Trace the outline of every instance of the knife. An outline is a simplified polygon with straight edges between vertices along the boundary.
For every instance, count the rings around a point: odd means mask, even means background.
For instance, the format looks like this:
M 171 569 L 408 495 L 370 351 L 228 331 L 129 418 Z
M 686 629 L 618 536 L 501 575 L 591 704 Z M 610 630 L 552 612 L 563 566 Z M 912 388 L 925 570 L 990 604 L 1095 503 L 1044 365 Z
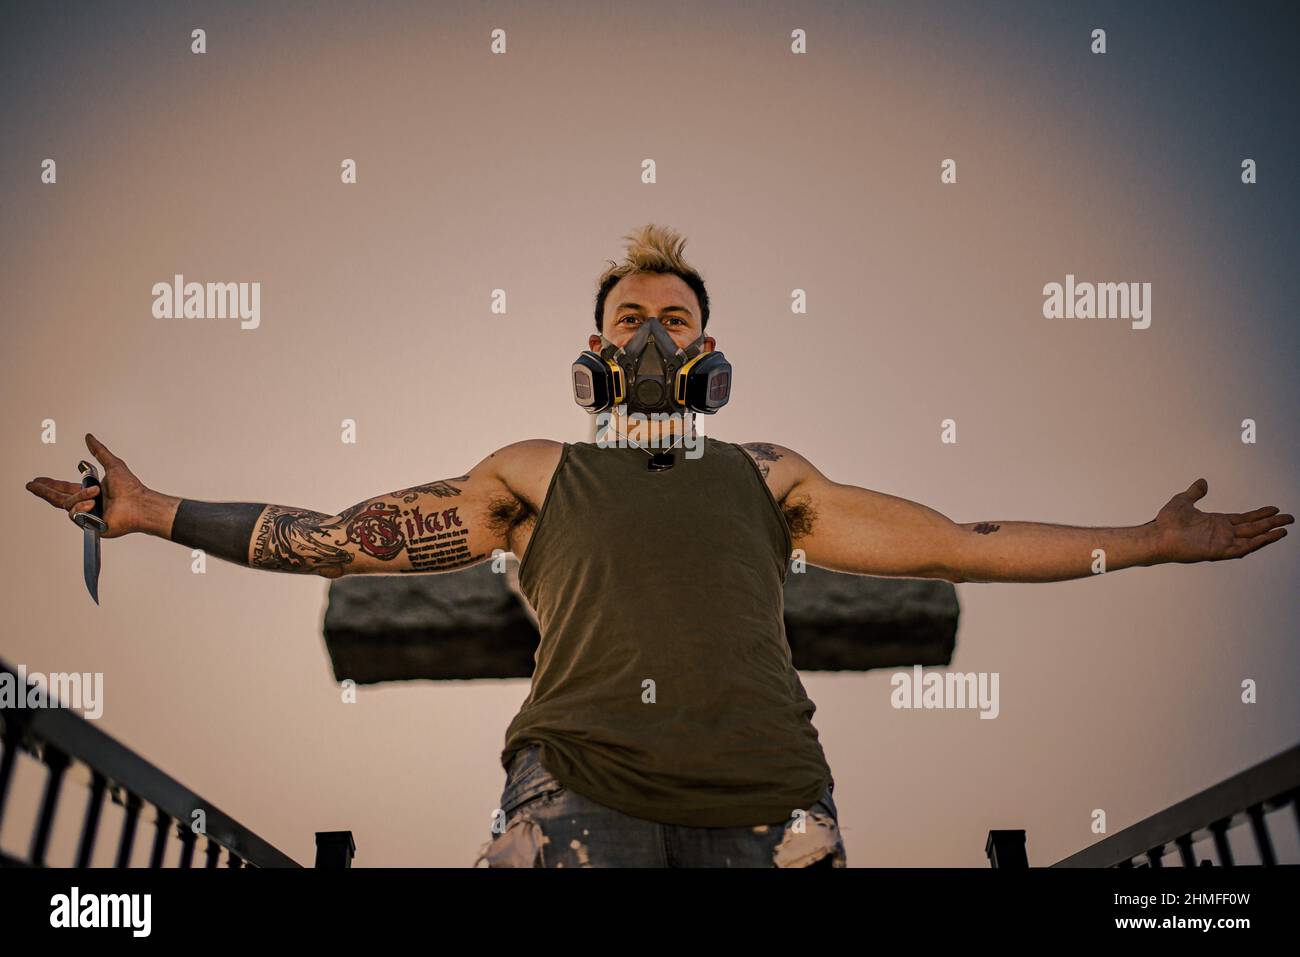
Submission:
M 83 574 L 86 586 L 93 600 L 98 606 L 98 580 L 100 568 L 100 534 L 108 529 L 103 517 L 103 491 L 98 472 L 94 464 L 83 460 L 78 463 L 78 469 L 83 475 L 80 483 L 83 488 L 100 485 L 100 492 L 94 497 L 92 509 L 73 515 L 74 522 L 83 529 Z

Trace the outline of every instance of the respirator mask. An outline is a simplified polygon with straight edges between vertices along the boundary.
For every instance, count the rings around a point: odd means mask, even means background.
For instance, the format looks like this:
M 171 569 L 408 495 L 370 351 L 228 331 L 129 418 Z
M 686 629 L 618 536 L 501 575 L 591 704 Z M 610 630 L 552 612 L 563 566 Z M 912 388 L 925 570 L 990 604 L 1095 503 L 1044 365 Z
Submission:
M 721 352 L 702 352 L 703 334 L 684 348 L 679 348 L 658 319 L 652 317 L 645 321 L 624 347 L 618 347 L 602 335 L 600 352 L 584 350 L 571 367 L 575 402 L 592 415 L 626 403 L 628 412 L 645 414 L 694 412 L 712 414 L 729 402 L 731 388 L 732 368 Z

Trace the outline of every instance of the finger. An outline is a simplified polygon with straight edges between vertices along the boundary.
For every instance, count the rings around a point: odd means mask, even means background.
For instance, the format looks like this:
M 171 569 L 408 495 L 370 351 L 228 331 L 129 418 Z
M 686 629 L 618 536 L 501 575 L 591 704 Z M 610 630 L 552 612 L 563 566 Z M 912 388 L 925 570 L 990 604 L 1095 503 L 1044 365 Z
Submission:
M 70 494 L 81 488 L 80 483 L 60 480 L 49 477 L 39 477 L 29 482 L 27 486 L 30 490 L 33 486 L 41 486 L 65 494 Z
M 1199 501 L 1208 491 L 1208 482 L 1203 478 L 1197 478 L 1188 488 L 1183 494 L 1192 502 Z
M 67 511 L 70 518 L 75 521 L 76 514 L 92 511 L 94 504 L 93 502 L 82 501 L 74 504 L 68 507 Z
M 1245 523 L 1234 527 L 1234 532 L 1237 538 L 1251 538 L 1265 533 L 1274 529 L 1294 522 L 1294 516 L 1287 514 L 1268 517 L 1255 522 Z
M 88 500 L 92 500 L 99 494 L 99 485 L 79 489 L 65 500 L 65 508 Z
M 26 488 L 31 492 L 49 503 L 58 507 L 64 507 L 68 496 L 80 490 L 80 485 L 76 483 L 64 482 L 48 478 L 39 478 L 27 484 Z
M 1280 540 L 1286 536 L 1288 531 L 1284 528 L 1278 528 L 1267 533 L 1254 537 L 1236 545 L 1229 553 L 1230 558 L 1240 558 L 1272 543 Z
M 113 454 L 106 446 L 90 433 L 86 433 L 85 440 L 88 448 L 105 468 L 118 467 L 123 465 L 122 461 Z
M 1228 516 L 1231 522 L 1235 525 L 1247 522 L 1252 522 L 1276 513 L 1280 510 L 1275 506 L 1268 506 L 1255 509 L 1249 512 L 1229 514 Z

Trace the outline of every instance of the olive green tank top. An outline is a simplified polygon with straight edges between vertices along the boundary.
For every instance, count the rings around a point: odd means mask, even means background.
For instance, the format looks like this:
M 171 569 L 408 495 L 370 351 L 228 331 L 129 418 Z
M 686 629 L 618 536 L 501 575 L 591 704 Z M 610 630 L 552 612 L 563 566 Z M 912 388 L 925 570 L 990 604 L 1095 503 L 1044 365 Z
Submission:
M 833 779 L 811 720 L 815 710 L 792 664 L 783 621 L 783 588 L 793 544 L 786 521 L 752 458 L 738 445 L 705 437 L 703 454 L 692 460 L 678 447 L 675 468 L 649 471 L 647 452 L 639 448 L 602 448 L 594 443 L 565 443 L 520 567 L 520 586 L 537 613 L 541 635 L 530 692 L 508 728 L 501 763 L 508 769 L 514 754 L 528 743 L 539 743 L 541 763 L 564 787 L 623 813 L 666 824 L 723 827 L 779 823 L 819 799 Z

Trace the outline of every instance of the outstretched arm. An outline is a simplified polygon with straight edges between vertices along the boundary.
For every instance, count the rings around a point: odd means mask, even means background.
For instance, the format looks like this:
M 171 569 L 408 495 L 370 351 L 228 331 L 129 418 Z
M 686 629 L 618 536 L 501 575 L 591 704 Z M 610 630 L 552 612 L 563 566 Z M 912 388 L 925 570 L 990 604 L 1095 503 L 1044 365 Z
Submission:
M 1270 505 L 1243 513 L 1206 513 L 1194 507 L 1209 489 L 1204 478 L 1172 497 L 1151 522 L 1133 527 L 1084 527 L 1020 521 L 987 521 L 958 524 L 932 509 L 909 500 L 829 480 L 801 456 L 784 447 L 754 442 L 747 447 L 783 500 L 796 548 L 802 548 L 808 563 L 836 571 L 890 577 L 936 578 L 956 582 L 1047 582 L 1092 576 L 1100 548 L 1107 571 L 1172 562 L 1187 563 L 1239 558 L 1284 537 L 1294 517 Z
M 498 476 L 497 463 L 491 455 L 467 474 L 375 496 L 334 514 L 268 503 L 206 502 L 161 494 L 145 487 L 122 461 L 91 435 L 86 435 L 87 446 L 104 467 L 105 538 L 140 532 L 164 538 L 250 568 L 337 577 L 347 574 L 433 572 L 456 570 L 491 558 L 494 549 L 506 549 L 507 518 L 513 511 L 514 497 Z M 81 489 L 80 484 L 43 477 L 28 483 L 28 490 L 72 515 L 90 509 L 97 488 Z

